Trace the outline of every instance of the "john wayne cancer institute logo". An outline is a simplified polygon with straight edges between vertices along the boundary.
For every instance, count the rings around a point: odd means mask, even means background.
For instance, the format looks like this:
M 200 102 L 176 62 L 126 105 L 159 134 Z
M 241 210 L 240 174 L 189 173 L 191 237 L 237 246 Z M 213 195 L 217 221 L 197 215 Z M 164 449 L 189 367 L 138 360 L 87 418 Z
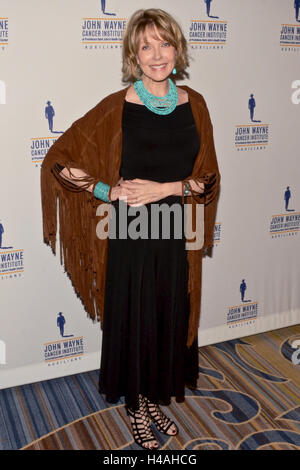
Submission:
M 272 239 L 276 238 L 280 238 L 288 236 L 292 236 L 296 235 L 299 231 L 300 225 L 300 212 L 296 212 L 295 209 L 290 207 L 290 200 L 292 197 L 292 192 L 290 186 L 287 186 L 283 193 L 283 198 L 284 202 L 285 212 L 278 214 L 272 215 L 270 225 L 269 231 Z
M 219 222 L 215 224 L 214 229 L 214 236 L 213 245 L 216 246 L 220 243 L 221 239 L 221 227 L 222 223 Z
M 257 317 L 258 311 L 258 302 L 250 300 L 246 298 L 247 285 L 245 279 L 242 279 L 239 286 L 239 290 L 241 298 L 241 304 L 235 305 L 228 307 L 227 318 L 227 324 L 230 328 L 234 328 L 245 324 L 249 325 L 253 324 Z
M 76 361 L 81 359 L 84 353 L 84 345 L 82 336 L 76 337 L 72 334 L 66 334 L 65 329 L 67 321 L 63 312 L 59 312 L 56 319 L 56 326 L 62 339 L 44 343 L 44 349 L 43 354 L 45 363 L 49 366 L 70 362 Z
M 188 41 L 192 49 L 205 49 L 218 50 L 223 49 L 227 39 L 227 21 L 220 20 L 218 15 L 215 12 L 215 5 L 212 4 L 212 0 L 204 0 L 201 14 L 206 14 L 206 19 L 191 19 L 189 24 Z
M 288 23 L 281 24 L 280 37 L 280 41 L 281 51 L 295 52 L 299 52 L 300 42 L 300 0 L 288 0 L 288 10 L 289 14 L 293 17 L 296 24 L 292 24 Z
M 0 276 L 1 280 L 8 279 L 14 279 L 18 278 L 23 275 L 24 269 L 24 257 L 23 259 L 24 250 L 14 248 L 11 244 L 7 242 L 6 232 L 6 228 L 4 224 L 0 218 Z
M 45 129 L 47 128 L 49 133 L 53 134 L 53 136 L 43 137 L 35 137 L 31 138 L 31 143 L 30 150 L 32 163 L 34 163 L 35 167 L 40 167 L 46 154 L 51 146 L 57 139 L 59 135 L 63 134 L 64 131 L 56 129 L 55 122 L 55 111 L 53 103 L 49 100 L 45 101 L 45 106 L 43 110 L 43 121 L 45 124 Z
M 6 17 L 0 17 L 0 51 L 4 51 L 6 48 L 8 44 L 8 18 Z
M 248 99 L 247 103 L 249 118 L 252 124 L 242 124 L 236 125 L 235 137 L 235 146 L 238 151 L 245 151 L 254 150 L 265 149 L 268 143 L 269 139 L 269 124 L 262 124 L 260 119 L 257 119 L 256 114 L 256 107 L 257 105 L 255 97 L 253 93 L 251 93 Z
M 101 17 L 86 17 L 82 19 L 81 34 L 81 39 L 84 49 L 120 49 L 122 44 L 122 39 L 126 24 L 126 18 L 121 18 L 117 17 L 116 13 L 109 10 L 109 1 L 102 0 L 98 2 L 99 10 L 101 10 Z

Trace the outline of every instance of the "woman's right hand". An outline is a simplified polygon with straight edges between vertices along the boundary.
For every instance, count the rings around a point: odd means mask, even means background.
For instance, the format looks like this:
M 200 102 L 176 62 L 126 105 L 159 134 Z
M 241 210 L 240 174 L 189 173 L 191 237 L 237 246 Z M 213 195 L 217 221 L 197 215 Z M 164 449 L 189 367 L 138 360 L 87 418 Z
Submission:
M 113 201 L 124 198 L 124 196 L 128 196 L 131 192 L 130 190 L 120 187 L 120 183 L 124 181 L 122 177 L 121 177 L 117 184 L 113 187 L 112 188 L 110 194 L 110 200 Z

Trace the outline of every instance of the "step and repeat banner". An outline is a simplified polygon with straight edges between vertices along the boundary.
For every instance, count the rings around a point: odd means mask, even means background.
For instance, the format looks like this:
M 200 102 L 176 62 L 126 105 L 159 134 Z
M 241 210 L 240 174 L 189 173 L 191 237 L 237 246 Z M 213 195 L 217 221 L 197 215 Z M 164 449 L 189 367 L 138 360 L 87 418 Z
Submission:
M 40 188 L 40 168 L 48 149 L 70 125 L 107 95 L 122 88 L 121 75 L 122 35 L 128 18 L 139 8 L 160 7 L 172 14 L 184 30 L 189 45 L 190 63 L 190 78 L 184 82 L 202 94 L 210 112 L 221 176 L 221 190 L 215 227 L 215 240 L 212 255 L 203 258 L 203 272 L 199 346 L 230 340 L 294 324 L 300 323 L 299 256 L 300 193 L 299 148 L 300 99 L 300 0 L 160 0 L 0 0 L 0 95 L 1 151 L 0 266 L 1 306 L 0 315 L 0 389 L 99 368 L 102 336 L 100 325 L 89 319 L 60 263 L 59 254 L 55 257 L 43 242 Z M 297 355 L 297 337 L 290 349 Z

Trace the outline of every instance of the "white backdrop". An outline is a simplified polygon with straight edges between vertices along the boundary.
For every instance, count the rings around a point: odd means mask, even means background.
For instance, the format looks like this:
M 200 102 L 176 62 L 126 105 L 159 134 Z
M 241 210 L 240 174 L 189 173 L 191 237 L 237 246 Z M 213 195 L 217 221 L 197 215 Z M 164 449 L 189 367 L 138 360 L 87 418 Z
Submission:
M 121 89 L 121 36 L 126 20 L 138 8 L 158 7 L 170 12 L 180 23 L 188 40 L 191 59 L 190 79 L 184 82 L 201 93 L 207 102 L 214 128 L 215 143 L 222 179 L 215 231 L 213 256 L 204 258 L 199 342 L 201 346 L 300 323 L 299 264 L 299 233 L 300 199 L 299 174 L 300 62 L 300 23 L 297 19 L 293 0 L 214 0 L 210 2 L 191 0 L 142 0 L 0 0 L 0 95 L 1 151 L 0 270 L 1 301 L 0 320 L 0 388 L 12 386 L 99 368 L 101 343 L 100 323 L 94 323 L 88 318 L 59 261 L 43 242 L 40 194 L 40 166 L 47 149 L 70 125 L 109 93 Z M 54 111 L 53 128 L 45 112 L 48 100 Z M 58 328 L 59 311 L 65 319 L 64 332 Z M 256 105 L 252 117 L 249 102 L 252 93 Z M 100 10 L 106 4 L 105 12 Z

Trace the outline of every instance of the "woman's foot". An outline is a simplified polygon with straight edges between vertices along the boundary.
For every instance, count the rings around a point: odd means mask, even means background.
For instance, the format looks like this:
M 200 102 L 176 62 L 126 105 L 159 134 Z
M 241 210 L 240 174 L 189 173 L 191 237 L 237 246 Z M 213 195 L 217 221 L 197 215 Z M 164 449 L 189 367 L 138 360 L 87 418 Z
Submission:
M 159 406 L 159 405 L 152 403 L 149 399 L 145 397 L 146 402 L 149 416 L 154 422 L 158 430 L 163 433 L 170 436 L 177 435 L 179 431 L 178 428 L 174 422 L 163 413 Z
M 158 444 L 154 437 L 151 427 L 151 421 L 148 415 L 147 410 L 147 405 L 145 399 L 142 395 L 139 395 L 139 408 L 135 411 L 126 405 L 126 409 L 127 413 L 130 417 L 133 432 L 133 436 L 136 443 L 142 447 L 149 450 L 158 448 Z

